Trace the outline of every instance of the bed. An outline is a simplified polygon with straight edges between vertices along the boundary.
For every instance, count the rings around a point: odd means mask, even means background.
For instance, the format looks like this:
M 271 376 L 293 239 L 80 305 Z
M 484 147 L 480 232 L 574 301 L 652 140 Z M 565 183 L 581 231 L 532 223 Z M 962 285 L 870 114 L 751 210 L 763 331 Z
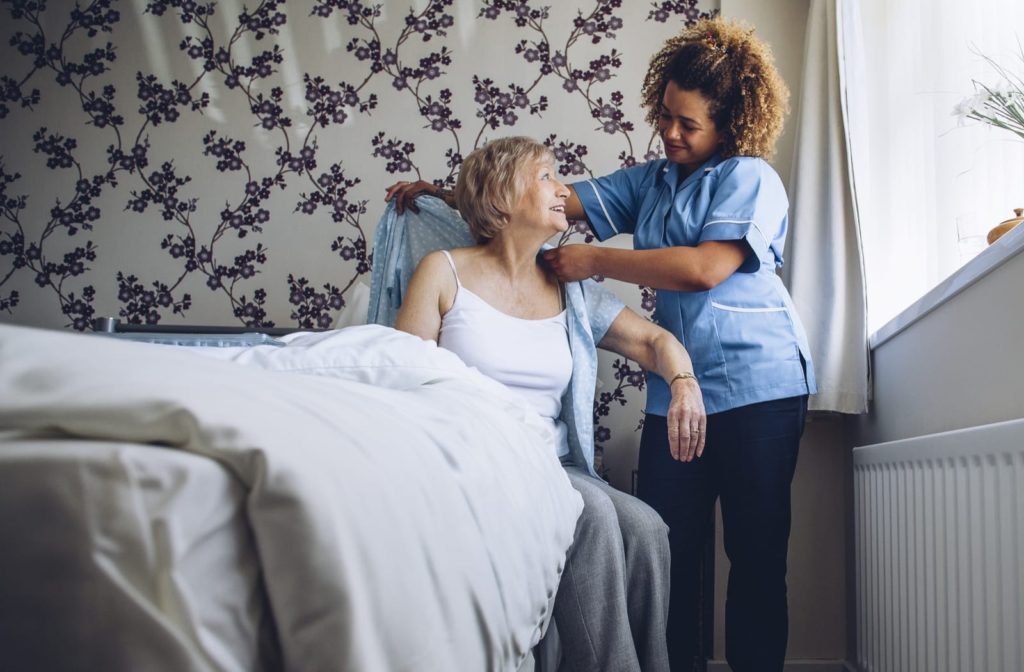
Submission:
M 292 334 L 249 345 L 177 347 L 59 331 L 0 325 L 0 610 L 0 669 L 453 671 L 516 670 L 532 666 L 530 653 L 548 626 L 551 603 L 582 504 L 550 449 L 545 427 L 520 398 L 433 344 L 376 324 Z

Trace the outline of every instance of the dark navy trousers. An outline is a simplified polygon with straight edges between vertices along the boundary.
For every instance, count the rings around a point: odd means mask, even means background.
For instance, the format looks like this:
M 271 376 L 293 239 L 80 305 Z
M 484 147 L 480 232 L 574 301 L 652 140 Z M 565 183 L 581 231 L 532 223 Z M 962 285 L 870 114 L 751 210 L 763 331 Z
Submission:
M 708 416 L 704 456 L 688 463 L 674 461 L 669 451 L 665 416 L 646 415 L 641 441 L 638 470 L 638 496 L 658 512 L 669 527 L 671 555 L 671 587 L 668 639 L 672 669 L 676 672 L 690 672 L 698 645 L 700 570 L 703 543 L 709 533 L 715 501 L 721 499 L 724 548 L 730 562 L 726 606 L 726 658 L 734 672 L 783 670 L 788 635 L 788 615 L 786 574 L 791 515 L 790 490 L 806 415 L 806 395 L 748 405 Z

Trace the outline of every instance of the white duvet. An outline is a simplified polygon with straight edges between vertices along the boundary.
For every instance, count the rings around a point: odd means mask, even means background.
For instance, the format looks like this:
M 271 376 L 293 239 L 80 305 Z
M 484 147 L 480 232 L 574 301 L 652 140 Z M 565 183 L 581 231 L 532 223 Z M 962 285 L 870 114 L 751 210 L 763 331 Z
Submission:
M 581 506 L 551 448 L 546 428 L 520 398 L 432 344 L 382 326 L 364 326 L 290 337 L 287 347 L 258 346 L 250 349 L 197 350 L 119 341 L 103 337 L 0 325 L 0 430 L 0 452 L 16 438 L 38 436 L 162 445 L 213 458 L 239 478 L 287 670 L 415 671 L 426 670 L 515 670 L 539 637 Z M 217 633 L 207 633 L 192 644 L 205 647 Z M 131 624 L 125 624 L 125 643 L 130 646 Z M 3 580 L 46 580 L 43 575 Z

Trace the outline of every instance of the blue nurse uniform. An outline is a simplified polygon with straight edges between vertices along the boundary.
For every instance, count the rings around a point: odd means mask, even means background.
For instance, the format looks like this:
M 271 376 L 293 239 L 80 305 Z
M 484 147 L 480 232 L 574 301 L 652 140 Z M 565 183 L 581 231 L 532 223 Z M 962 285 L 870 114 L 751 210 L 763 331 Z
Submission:
M 725 550 L 731 561 L 726 610 L 726 655 L 732 670 L 782 670 L 788 633 L 786 562 L 790 524 L 790 488 L 806 413 L 807 396 L 817 390 L 805 332 L 789 295 L 775 271 L 781 265 L 788 224 L 788 200 L 781 179 L 765 161 L 756 157 L 713 157 L 688 176 L 674 162 L 658 160 L 572 185 L 599 240 L 621 233 L 632 234 L 636 250 L 697 245 L 704 241 L 744 241 L 750 252 L 738 270 L 711 290 L 695 292 L 656 289 L 655 321 L 677 336 L 690 353 L 708 414 L 704 456 L 688 463 L 672 460 L 667 443 L 666 416 L 671 394 L 666 381 L 648 371 L 648 394 L 639 461 L 638 495 L 660 513 L 669 526 L 672 557 L 669 641 L 673 669 L 690 669 L 697 647 L 701 546 L 709 531 L 715 500 L 721 498 Z

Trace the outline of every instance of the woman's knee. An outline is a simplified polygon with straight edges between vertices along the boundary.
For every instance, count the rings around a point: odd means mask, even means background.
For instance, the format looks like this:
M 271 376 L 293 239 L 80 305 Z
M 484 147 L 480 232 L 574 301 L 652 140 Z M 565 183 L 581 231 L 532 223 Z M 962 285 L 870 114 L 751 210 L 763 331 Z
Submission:
M 667 542 L 669 531 L 668 526 L 658 512 L 650 506 L 637 498 L 630 497 L 631 504 L 628 508 L 628 513 L 625 517 L 632 534 L 645 538 L 654 540 L 663 538 Z
M 619 524 L 618 517 L 614 505 L 608 497 L 599 491 L 595 491 L 584 497 L 584 505 L 578 526 L 593 534 L 603 535 L 618 534 Z
M 647 557 L 656 562 L 661 558 L 666 564 L 670 555 L 670 548 L 669 529 L 659 514 L 650 507 L 638 500 L 635 506 L 630 507 L 630 514 L 623 518 L 622 533 L 624 543 L 628 553 Z

